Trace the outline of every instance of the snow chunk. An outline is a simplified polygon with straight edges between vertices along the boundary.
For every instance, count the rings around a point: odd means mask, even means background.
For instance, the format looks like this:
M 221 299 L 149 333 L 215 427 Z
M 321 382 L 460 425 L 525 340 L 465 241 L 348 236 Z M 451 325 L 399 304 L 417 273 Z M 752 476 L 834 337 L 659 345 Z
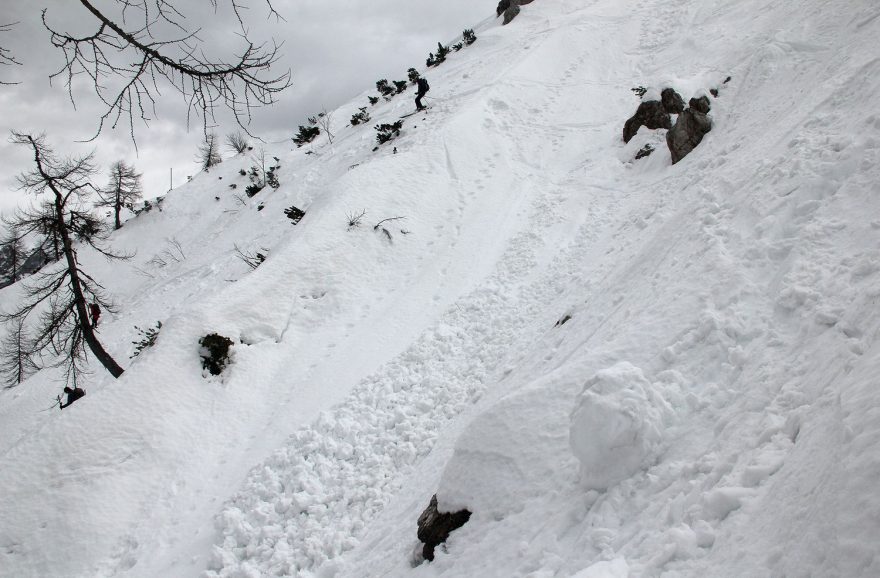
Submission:
M 478 416 L 471 422 L 457 441 L 453 455 L 445 468 L 437 495 L 441 511 L 457 511 L 466 507 L 477 515 L 486 515 L 498 518 L 519 510 L 526 499 L 544 494 L 561 469 L 560 456 L 568 455 L 567 446 L 566 415 L 571 402 L 571 388 L 557 387 L 551 382 L 550 386 L 534 386 L 505 397 Z M 575 462 L 571 459 L 571 470 L 574 474 Z
M 755 492 L 751 489 L 738 487 L 724 487 L 722 488 L 716 488 L 704 494 L 702 501 L 703 510 L 709 519 L 723 520 L 732 512 L 740 508 L 743 504 L 744 499 L 753 496 Z
M 640 369 L 627 362 L 621 362 L 610 368 L 599 371 L 586 384 L 571 415 L 570 426 L 570 448 L 581 463 L 581 475 L 586 486 L 591 489 L 603 490 L 631 476 L 648 465 L 657 455 L 662 438 L 662 430 L 671 417 L 672 411 L 656 386 L 651 384 Z

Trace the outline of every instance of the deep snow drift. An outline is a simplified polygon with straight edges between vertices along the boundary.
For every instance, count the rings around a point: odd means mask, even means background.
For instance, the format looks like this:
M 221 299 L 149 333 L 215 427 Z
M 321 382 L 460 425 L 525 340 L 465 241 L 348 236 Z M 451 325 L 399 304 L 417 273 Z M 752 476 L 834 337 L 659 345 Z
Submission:
M 335 112 L 337 139 L 290 152 L 278 149 L 280 188 L 242 197 L 248 158 L 233 158 L 168 195 L 162 208 L 129 221 L 112 239 L 116 247 L 138 251 L 132 262 L 111 267 L 92 254 L 80 256 L 121 302 L 120 313 L 101 327 L 101 336 L 120 362 L 133 352 L 134 327 L 164 322 L 157 344 L 132 361 L 118 382 L 98 371 L 86 383 L 87 397 L 65 412 L 42 412 L 60 388 L 57 375 L 45 370 L 15 390 L 0 393 L 0 574 L 7 576 L 513 576 L 586 578 L 640 576 L 880 576 L 880 444 L 880 318 L 880 115 L 877 111 L 880 10 L 869 2 L 654 1 L 532 2 L 509 27 L 490 20 L 476 27 L 478 41 L 430 72 L 432 110 L 407 118 L 400 138 L 375 150 L 373 124 L 395 120 L 412 108 L 412 91 L 371 109 L 369 126 L 344 127 L 367 93 Z M 638 104 L 629 87 L 674 87 L 687 99 L 719 85 L 731 75 L 712 105 L 713 130 L 690 156 L 671 167 L 662 132 L 644 130 L 623 146 L 620 128 Z M 429 563 L 414 567 L 417 518 L 435 492 L 442 510 L 467 507 L 474 513 Z M 198 363 L 198 338 L 213 331 L 234 338 L 233 362 L 221 377 L 205 378 Z M 235 249 L 268 250 L 268 260 L 253 272 L 235 256 Z M 293 204 L 307 211 L 295 227 L 282 212 Z M 659 143 L 655 154 L 634 163 L 635 152 L 647 143 Z M 347 216 L 366 209 L 363 225 L 349 229 Z M 0 291 L 3 305 L 18 298 L 20 286 Z

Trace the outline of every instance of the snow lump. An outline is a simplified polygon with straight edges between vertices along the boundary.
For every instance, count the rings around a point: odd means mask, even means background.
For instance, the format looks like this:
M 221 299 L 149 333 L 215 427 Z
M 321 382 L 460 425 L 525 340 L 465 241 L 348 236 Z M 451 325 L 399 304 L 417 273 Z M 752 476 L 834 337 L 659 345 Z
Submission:
M 580 462 L 582 482 L 590 489 L 604 490 L 630 477 L 649 465 L 657 456 L 662 439 L 662 432 L 673 413 L 657 387 L 651 384 L 640 369 L 627 362 L 620 362 L 612 367 L 599 371 L 587 382 L 578 398 L 570 420 L 569 442 L 572 451 Z

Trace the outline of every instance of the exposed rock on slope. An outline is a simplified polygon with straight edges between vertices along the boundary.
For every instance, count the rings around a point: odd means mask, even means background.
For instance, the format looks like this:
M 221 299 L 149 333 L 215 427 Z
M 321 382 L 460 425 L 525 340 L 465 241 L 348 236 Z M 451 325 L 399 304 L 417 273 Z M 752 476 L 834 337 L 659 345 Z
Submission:
M 677 163 L 691 152 L 702 140 L 705 134 L 711 131 L 712 124 L 707 114 L 711 108 L 707 97 L 703 96 L 699 98 L 692 98 L 689 103 L 689 107 L 680 115 L 674 127 L 667 133 L 666 138 L 671 155 L 673 164 Z
M 660 129 L 670 129 L 672 125 L 670 114 L 680 114 L 684 109 L 684 102 L 680 95 L 672 88 L 665 88 L 661 94 L 661 100 L 650 100 L 642 102 L 633 116 L 625 122 L 623 133 L 623 139 L 625 143 L 629 142 L 637 133 L 639 129 L 643 126 L 653 130 Z

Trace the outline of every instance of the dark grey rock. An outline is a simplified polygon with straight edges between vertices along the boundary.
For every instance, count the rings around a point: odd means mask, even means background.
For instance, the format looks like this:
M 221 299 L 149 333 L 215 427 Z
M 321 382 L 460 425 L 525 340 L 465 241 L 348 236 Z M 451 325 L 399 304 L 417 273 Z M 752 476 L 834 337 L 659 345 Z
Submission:
M 438 511 L 436 494 L 432 497 L 429 505 L 418 518 L 418 539 L 424 544 L 423 551 L 423 558 L 430 561 L 434 560 L 434 551 L 437 546 L 445 542 L 451 532 L 463 526 L 470 518 L 471 512 L 465 509 L 454 513 L 442 513 Z
M 501 0 L 496 8 L 496 12 L 498 16 L 504 15 L 503 25 L 505 25 L 511 22 L 520 12 L 520 6 L 529 4 L 534 0 Z
M 671 129 L 671 120 L 661 101 L 651 100 L 642 102 L 633 116 L 626 121 L 623 131 L 623 138 L 624 142 L 629 142 L 638 131 L 641 126 L 645 126 L 650 129 L 657 129 L 662 128 L 667 129 Z
M 707 96 L 702 96 L 699 98 L 691 98 L 689 102 L 689 108 L 695 110 L 704 114 L 708 114 L 711 109 L 711 105 L 709 100 Z
M 670 114 L 681 114 L 685 108 L 685 104 L 682 97 L 672 88 L 665 88 L 661 93 L 661 101 L 666 112 Z
M 704 135 L 711 131 L 711 121 L 706 114 L 692 107 L 684 111 L 679 117 L 675 125 L 666 135 L 667 144 L 671 154 L 673 164 L 675 164 L 690 153 L 702 140 Z M 692 99 L 692 106 L 697 99 Z
M 503 25 L 507 25 L 519 14 L 520 10 L 519 4 L 520 4 L 519 0 L 509 0 L 508 5 L 504 12 L 503 17 Z

